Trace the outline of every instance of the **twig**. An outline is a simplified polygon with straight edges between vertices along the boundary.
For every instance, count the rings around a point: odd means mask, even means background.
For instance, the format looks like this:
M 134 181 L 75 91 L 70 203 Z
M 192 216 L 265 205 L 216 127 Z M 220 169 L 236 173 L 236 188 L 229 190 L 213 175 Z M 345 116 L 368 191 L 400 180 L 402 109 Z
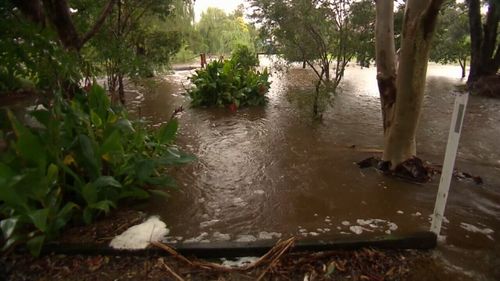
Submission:
M 164 244 L 159 242 L 153 241 L 151 244 L 162 249 L 166 251 L 175 257 L 190 265 L 193 265 L 193 263 L 189 260 L 175 251 L 174 249 Z
M 260 281 L 265 275 L 277 262 L 284 253 L 294 244 L 295 238 L 293 237 L 283 242 L 285 243 L 283 249 L 276 255 L 268 266 L 261 274 L 257 279 L 257 281 Z
M 163 260 L 162 258 L 161 262 L 162 264 L 169 273 L 173 276 L 179 281 L 185 281 L 185 280 L 171 269 Z

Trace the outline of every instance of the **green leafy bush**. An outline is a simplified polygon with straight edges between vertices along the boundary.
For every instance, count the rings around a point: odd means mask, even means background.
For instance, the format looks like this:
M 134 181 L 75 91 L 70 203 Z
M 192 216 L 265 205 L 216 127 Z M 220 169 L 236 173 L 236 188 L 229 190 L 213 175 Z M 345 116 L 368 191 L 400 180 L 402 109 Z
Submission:
M 112 108 L 105 92 L 101 87 L 95 85 L 88 89 L 88 94 L 82 92 L 69 102 L 55 94 L 55 101 L 47 109 L 39 107 L 30 113 L 36 121 L 33 127 L 24 126 L 9 110 L 1 121 L 0 141 L 0 224 L 4 237 L 4 250 L 16 244 L 25 243 L 34 255 L 38 254 L 44 242 L 55 238 L 70 220 L 90 223 L 97 214 L 106 213 L 124 199 L 142 199 L 154 194 L 165 194 L 159 188 L 175 186 L 174 180 L 165 174 L 164 167 L 191 162 L 193 158 L 177 149 L 173 144 L 178 125 L 174 118 L 154 133 L 150 133 L 139 123 L 131 122 L 120 108 Z
M 221 61 L 214 61 L 208 64 L 205 69 L 198 70 L 190 79 L 194 86 L 189 92 L 191 99 L 191 104 L 196 107 L 199 106 L 217 106 L 219 107 L 228 106 L 234 111 L 237 107 L 264 105 L 267 101 L 265 94 L 268 92 L 270 84 L 269 80 L 269 74 L 266 68 L 263 72 L 256 71 L 254 66 L 258 64 L 258 59 L 247 50 L 241 48 L 235 52 L 231 60 Z

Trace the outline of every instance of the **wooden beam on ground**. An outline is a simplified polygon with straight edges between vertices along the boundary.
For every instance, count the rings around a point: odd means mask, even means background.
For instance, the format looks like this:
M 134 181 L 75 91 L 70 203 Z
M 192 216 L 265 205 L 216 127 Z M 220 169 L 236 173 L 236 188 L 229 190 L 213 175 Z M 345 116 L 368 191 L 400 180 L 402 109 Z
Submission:
M 341 250 L 356 250 L 364 248 L 391 249 L 413 249 L 424 250 L 433 249 L 436 245 L 437 237 L 432 231 L 403 234 L 398 234 L 378 236 L 366 236 L 359 235 L 347 237 L 343 236 L 338 236 L 326 237 L 316 240 L 298 240 L 295 245 L 291 250 L 293 252 L 311 252 Z M 188 257 L 194 256 L 200 258 L 226 258 L 248 256 L 260 256 L 266 253 L 276 244 L 277 240 L 261 240 L 254 242 L 237 242 L 227 241 L 223 242 L 174 244 L 168 245 L 175 249 L 179 254 Z M 104 244 L 71 244 L 49 243 L 42 250 L 42 254 L 47 254 L 52 253 L 70 255 L 98 255 L 129 256 L 168 255 L 168 252 L 158 248 L 151 248 L 139 250 L 123 250 L 111 248 Z

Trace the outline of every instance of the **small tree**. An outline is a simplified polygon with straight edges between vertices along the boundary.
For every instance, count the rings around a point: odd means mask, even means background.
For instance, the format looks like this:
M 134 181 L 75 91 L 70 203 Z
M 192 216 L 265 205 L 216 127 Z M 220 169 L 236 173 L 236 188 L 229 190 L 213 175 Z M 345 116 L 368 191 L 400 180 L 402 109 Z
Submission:
M 384 136 L 384 145 L 383 160 L 388 162 L 393 169 L 406 160 L 416 155 L 416 132 L 424 95 L 424 90 L 426 78 L 427 65 L 431 43 L 435 28 L 437 19 L 443 0 L 407 0 L 403 24 L 401 47 L 398 66 L 396 71 L 394 32 L 394 0 L 377 0 L 376 5 L 376 49 L 377 77 L 380 94 L 383 120 Z
M 353 53 L 350 47 L 350 27 L 349 14 L 350 0 L 337 0 L 333 1 L 311 0 L 273 1 L 265 0 L 253 0 L 252 5 L 255 9 L 253 16 L 257 21 L 263 25 L 263 30 L 277 45 L 278 52 L 282 54 L 287 61 L 302 61 L 311 67 L 318 79 L 315 86 L 315 93 L 313 105 L 313 113 L 315 117 L 320 117 L 319 106 L 320 90 L 322 86 L 329 92 L 334 92 L 341 80 L 344 74 L 345 67 L 351 58 Z M 332 76 L 331 71 L 332 63 L 334 72 Z
M 468 30 L 468 22 L 467 13 L 464 5 L 453 2 L 449 2 L 443 7 L 441 19 L 437 27 L 435 42 L 431 52 L 431 58 L 433 61 L 445 63 L 453 63 L 458 62 L 462 68 L 461 76 L 463 79 L 466 75 L 467 60 L 470 54 L 470 42 Z

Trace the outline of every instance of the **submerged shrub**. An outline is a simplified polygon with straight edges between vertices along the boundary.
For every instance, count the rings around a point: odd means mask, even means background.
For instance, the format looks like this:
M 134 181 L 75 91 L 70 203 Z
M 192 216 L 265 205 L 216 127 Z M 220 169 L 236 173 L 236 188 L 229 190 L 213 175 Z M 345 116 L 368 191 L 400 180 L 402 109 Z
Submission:
M 144 199 L 153 194 L 165 195 L 161 188 L 175 186 L 175 181 L 165 173 L 164 168 L 172 165 L 183 164 L 192 161 L 193 157 L 182 152 L 173 145 L 178 125 L 174 118 L 154 133 L 149 133 L 141 123 L 129 121 L 125 111 L 118 108 L 112 108 L 105 92 L 101 87 L 94 85 L 89 90 L 88 94 L 81 92 L 71 102 L 56 95 L 51 106 L 35 108 L 30 114 L 36 121 L 36 126 L 29 127 L 21 123 L 11 111 L 7 111 L 1 123 L 0 138 L 0 225 L 4 238 L 4 250 L 20 243 L 25 243 L 34 255 L 38 254 L 44 242 L 55 238 L 70 220 L 90 223 L 97 215 L 108 212 L 121 201 L 127 199 Z
M 240 47 L 233 55 L 231 60 L 221 61 L 214 61 L 208 64 L 205 69 L 198 70 L 190 79 L 194 86 L 189 92 L 191 99 L 191 104 L 196 107 L 199 106 L 217 106 L 219 107 L 228 106 L 234 111 L 237 107 L 264 105 L 267 101 L 266 95 L 270 85 L 268 72 L 266 68 L 262 72 L 255 70 L 255 66 L 258 65 L 258 58 L 245 47 Z

